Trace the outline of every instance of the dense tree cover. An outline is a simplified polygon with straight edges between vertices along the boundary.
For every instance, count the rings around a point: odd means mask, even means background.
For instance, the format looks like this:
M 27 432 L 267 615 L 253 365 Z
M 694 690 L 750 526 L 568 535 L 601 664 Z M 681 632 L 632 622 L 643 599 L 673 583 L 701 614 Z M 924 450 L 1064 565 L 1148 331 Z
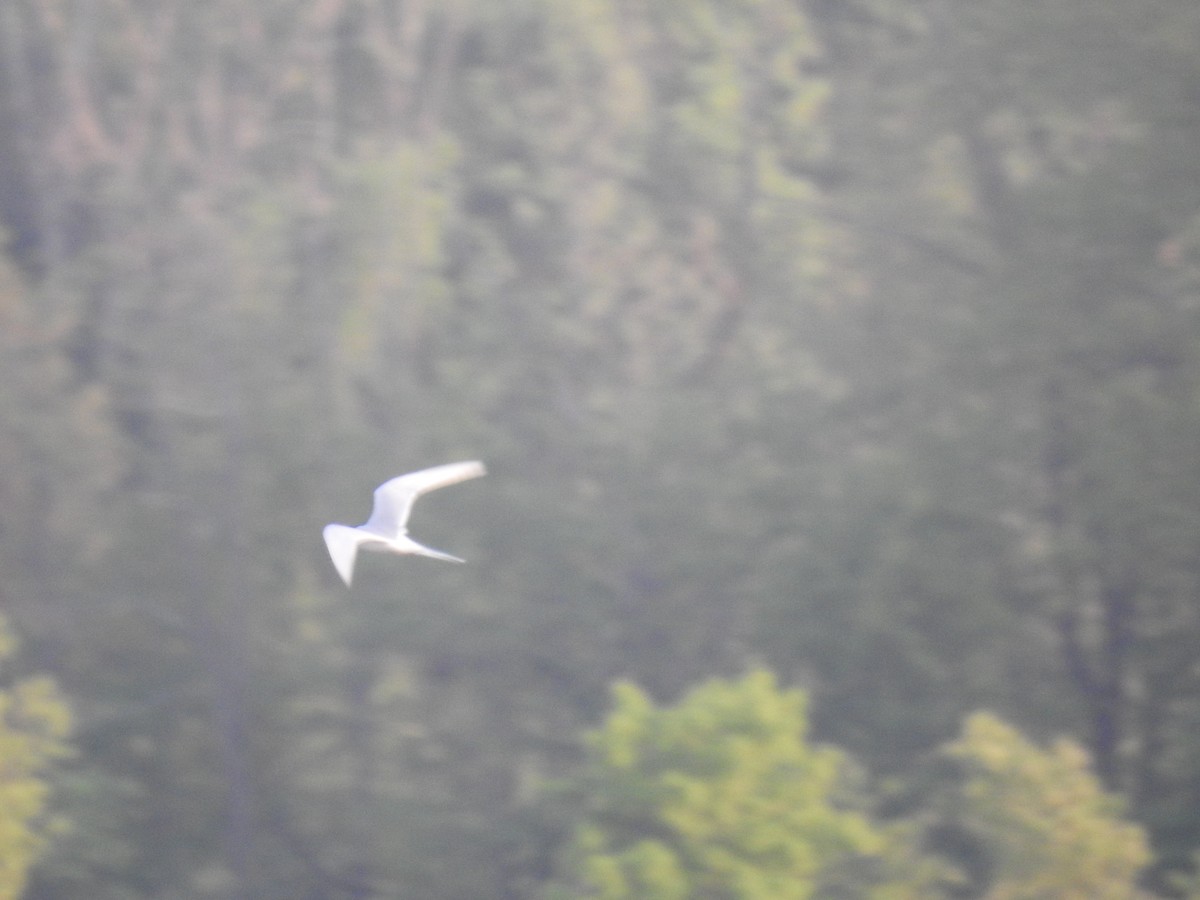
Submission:
M 693 898 L 874 897 L 889 900 L 967 896 L 991 898 L 1144 898 L 1136 879 L 1150 857 L 1143 828 L 1123 820 L 1121 801 L 1101 788 L 1086 751 L 1065 738 L 1042 750 L 991 713 L 978 712 L 966 719 L 960 737 L 940 748 L 919 785 L 912 781 L 908 801 L 890 800 L 871 808 L 852 762 L 835 748 L 811 746 L 806 737 L 805 697 L 801 691 L 779 689 L 770 673 L 756 669 L 737 681 L 716 679 L 696 687 L 673 708 L 657 708 L 634 684 L 618 683 L 612 709 L 602 727 L 589 735 L 588 761 L 570 783 L 582 820 L 562 859 L 563 874 L 545 895 L 551 898 Z
M 1200 228 L 1198 14 L 1191 0 L 976 2 L 705 0 L 684 4 L 546 0 L 271 0 L 198 4 L 11 0 L 0 10 L 0 215 L 9 238 L 0 278 L 0 592 L 33 666 L 52 673 L 78 709 L 77 763 L 60 777 L 59 805 L 76 827 L 45 856 L 30 897 L 510 897 L 537 894 L 576 823 L 543 787 L 581 765 L 580 733 L 600 719 L 611 682 L 630 678 L 659 703 L 759 659 L 808 692 L 813 735 L 902 782 L 976 710 L 991 707 L 1034 738 L 1069 732 L 1154 840 L 1150 882 L 1161 889 L 1200 845 L 1198 477 Z M 471 560 L 467 568 L 368 557 L 349 596 L 324 558 L 319 526 L 364 517 L 373 485 L 408 468 L 478 456 L 494 474 L 418 510 L 421 533 Z

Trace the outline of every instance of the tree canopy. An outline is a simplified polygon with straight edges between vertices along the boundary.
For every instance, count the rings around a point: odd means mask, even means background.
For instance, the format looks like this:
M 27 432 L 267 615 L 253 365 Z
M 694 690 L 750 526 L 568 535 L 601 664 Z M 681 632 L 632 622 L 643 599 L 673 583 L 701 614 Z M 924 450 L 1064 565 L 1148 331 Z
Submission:
M 52 679 L 75 711 L 72 765 L 37 771 L 56 815 L 75 824 L 48 844 L 25 893 L 32 898 L 467 896 L 503 900 L 542 893 L 581 822 L 547 787 L 601 765 L 580 735 L 596 730 L 614 683 L 640 686 L 643 728 L 732 690 L 788 737 L 832 830 L 870 857 L 849 824 L 905 784 L 982 709 L 1019 729 L 989 738 L 1039 771 L 1080 774 L 1082 820 L 1143 827 L 1149 858 L 1120 827 L 1105 838 L 1149 890 L 1186 882 L 1200 841 L 1200 568 L 1194 548 L 1200 520 L 1200 128 L 1195 0 L 897 1 L 696 0 L 682 5 L 590 0 L 287 0 L 184 2 L 10 0 L 0 13 L 0 602 L 24 648 L 21 666 Z M 489 465 L 480 489 L 433 497 L 417 511 L 421 533 L 471 565 L 367 557 L 347 594 L 319 542 L 325 522 L 363 520 L 375 485 L 421 466 L 476 457 Z M 712 870 L 663 843 L 634 866 L 666 883 Z M 866 773 L 857 805 L 820 793 L 835 756 Z M 738 744 L 737 710 L 711 711 L 713 752 Z M 712 681 L 761 667 L 806 698 L 759 684 Z M 619 856 L 662 835 L 629 831 L 594 851 Z M 780 746 L 767 742 L 742 769 L 748 791 Z M 870 821 L 863 834 L 888 833 L 887 860 L 919 851 Z M 681 811 L 695 829 L 721 810 L 717 801 Z M 768 840 L 740 806 L 740 843 Z M 636 719 L 633 687 L 620 688 L 617 718 Z M 1018 778 L 987 802 L 1000 817 Z
M 975 713 L 966 721 L 961 738 L 949 746 L 949 753 L 964 763 L 967 773 L 961 791 L 960 823 L 979 837 L 989 860 L 989 885 L 984 896 L 995 899 L 1040 897 L 1132 899 L 1143 896 L 1136 880 L 1151 858 L 1142 828 L 1121 819 L 1122 804 L 1100 785 L 1085 751 L 1072 741 L 1062 740 L 1044 751 L 1023 738 L 1016 730 L 988 713 Z
M 51 770 L 54 762 L 66 754 L 70 719 L 69 711 L 53 681 L 44 675 L 12 679 L 10 670 L 18 647 L 6 621 L 0 616 L 0 674 L 4 679 L 4 687 L 0 689 L 0 898 L 15 900 L 21 896 L 27 883 L 29 870 L 53 834 L 56 822 L 47 815 Z
M 778 690 L 771 675 L 759 669 L 737 682 L 714 681 L 695 688 L 674 708 L 658 710 L 636 686 L 622 682 L 614 688 L 614 707 L 602 729 L 590 735 L 590 765 L 585 771 L 587 820 L 575 840 L 580 896 L 607 898 L 658 897 L 807 898 L 815 895 L 823 877 L 854 856 L 878 851 L 884 842 L 863 816 L 836 806 L 840 759 L 836 751 L 807 746 L 803 695 Z

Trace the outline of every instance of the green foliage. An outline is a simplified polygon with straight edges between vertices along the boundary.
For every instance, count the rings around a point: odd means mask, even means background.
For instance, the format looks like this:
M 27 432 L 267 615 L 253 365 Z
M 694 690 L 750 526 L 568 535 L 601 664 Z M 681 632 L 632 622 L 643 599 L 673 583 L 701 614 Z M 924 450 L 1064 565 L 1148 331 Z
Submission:
M 853 807 L 847 759 L 840 751 L 808 745 L 804 695 L 778 689 L 770 673 L 758 669 L 738 681 L 714 680 L 696 688 L 673 707 L 659 708 L 637 687 L 625 681 L 614 688 L 614 707 L 603 726 L 588 736 L 588 761 L 575 783 L 583 819 L 563 859 L 563 873 L 544 896 L 618 898 L 866 896 L 891 899 L 961 896 L 963 891 L 993 900 L 1038 900 L 1042 898 L 1142 898 L 1138 880 L 1151 857 L 1143 828 L 1122 818 L 1125 805 L 1101 786 L 1083 749 L 1068 739 L 1042 750 L 991 713 L 975 713 L 965 721 L 962 737 L 945 747 L 945 756 L 959 765 L 940 782 L 916 785 L 916 807 L 884 827 Z M 918 849 L 921 844 L 941 854 L 941 861 Z
M 1195 851 L 1192 856 L 1190 869 L 1185 872 L 1176 872 L 1170 880 L 1170 887 L 1177 895 L 1185 900 L 1197 900 L 1200 896 L 1200 851 Z
M 1104 790 L 1090 766 L 1089 756 L 1075 741 L 1061 740 L 1045 750 L 1034 745 L 992 714 L 975 713 L 965 723 L 962 736 L 948 747 L 949 754 L 964 765 L 967 773 L 961 787 L 961 825 L 981 842 L 988 862 L 987 900 L 1034 900 L 1048 898 L 1125 900 L 1143 896 L 1136 883 L 1140 872 L 1152 860 L 1143 828 L 1120 818 L 1125 804 Z
M 52 763 L 67 754 L 66 738 L 70 729 L 70 713 L 53 681 L 48 677 L 36 676 L 19 679 L 0 690 L 0 899 L 13 900 L 21 896 L 31 867 L 42 851 L 52 832 L 53 821 L 45 818 L 50 789 L 47 772 Z M 16 643 L 6 621 L 0 617 L 0 666 L 8 667 L 16 650 Z
M 0 4 L 0 215 L 12 236 L 0 275 L 0 540 L 5 611 L 88 713 L 80 775 L 66 791 L 79 826 L 39 890 L 63 898 L 282 894 L 304 900 L 340 893 L 489 898 L 532 892 L 569 825 L 540 813 L 545 783 L 575 766 L 577 730 L 596 717 L 618 672 L 664 697 L 761 657 L 811 691 L 812 733 L 893 776 L 943 742 L 969 709 L 996 708 L 1023 727 L 1067 729 L 1089 746 L 1107 789 L 1124 791 L 1155 833 L 1162 866 L 1182 865 L 1199 841 L 1200 619 L 1198 612 L 1200 243 L 1193 0 L 916 3 L 723 0 L 646 4 L 580 0 L 88 2 L 13 0 Z M 328 571 L 318 526 L 363 515 L 370 487 L 405 468 L 470 455 L 495 472 L 479 490 L 433 498 L 417 512 L 433 544 L 444 527 L 472 565 L 454 569 L 369 559 L 349 598 Z M 776 846 L 781 811 L 692 772 L 679 785 L 671 833 L 707 849 L 694 860 L 657 834 L 606 826 L 595 879 L 632 877 L 665 894 L 724 864 L 710 833 L 722 815 L 778 820 L 738 830 L 737 860 Z M 835 877 L 848 893 L 918 882 L 868 871 L 914 854 L 901 837 L 867 828 L 882 843 Z M 772 779 L 726 747 L 727 764 L 755 783 Z M 824 786 L 823 751 L 810 751 L 804 777 Z
M 829 886 L 857 860 L 883 853 L 889 840 L 862 814 L 843 807 L 839 800 L 844 759 L 837 750 L 808 745 L 805 697 L 797 690 L 779 690 L 771 673 L 756 669 L 737 681 L 713 680 L 695 688 L 675 706 L 658 709 L 638 687 L 625 681 L 613 688 L 614 707 L 604 725 L 588 738 L 589 759 L 581 780 L 586 813 L 568 857 L 568 879 L 548 895 L 607 898 L 808 898 Z

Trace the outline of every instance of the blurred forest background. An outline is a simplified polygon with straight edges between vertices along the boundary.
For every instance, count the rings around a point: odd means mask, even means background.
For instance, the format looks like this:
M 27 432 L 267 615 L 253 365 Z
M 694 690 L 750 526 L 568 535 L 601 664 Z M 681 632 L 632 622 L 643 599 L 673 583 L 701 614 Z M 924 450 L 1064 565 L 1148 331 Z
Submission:
M 0 7 L 0 411 L 0 656 L 0 896 L 63 900 L 266 898 L 1200 897 L 1191 856 L 1200 845 L 1200 6 L 1193 0 L 694 0 L 654 3 L 625 0 L 6 0 Z M 490 477 L 431 495 L 416 508 L 414 534 L 470 565 L 368 556 L 346 592 L 320 543 L 324 523 L 364 521 L 375 485 L 407 470 L 472 457 L 486 461 Z

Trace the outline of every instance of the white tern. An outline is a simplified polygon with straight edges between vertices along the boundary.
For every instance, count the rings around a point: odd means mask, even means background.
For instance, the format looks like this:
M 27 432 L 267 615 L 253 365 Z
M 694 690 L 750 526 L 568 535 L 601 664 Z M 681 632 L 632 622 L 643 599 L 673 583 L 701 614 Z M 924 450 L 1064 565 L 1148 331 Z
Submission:
M 416 498 L 429 491 L 481 476 L 487 472 L 480 461 L 467 461 L 442 465 L 399 476 L 384 483 L 375 490 L 373 510 L 367 522 L 357 527 L 331 523 L 323 529 L 324 539 L 335 567 L 348 587 L 351 583 L 358 549 L 395 554 L 416 554 L 461 563 L 462 559 L 422 545 L 408 537 L 406 525 Z

